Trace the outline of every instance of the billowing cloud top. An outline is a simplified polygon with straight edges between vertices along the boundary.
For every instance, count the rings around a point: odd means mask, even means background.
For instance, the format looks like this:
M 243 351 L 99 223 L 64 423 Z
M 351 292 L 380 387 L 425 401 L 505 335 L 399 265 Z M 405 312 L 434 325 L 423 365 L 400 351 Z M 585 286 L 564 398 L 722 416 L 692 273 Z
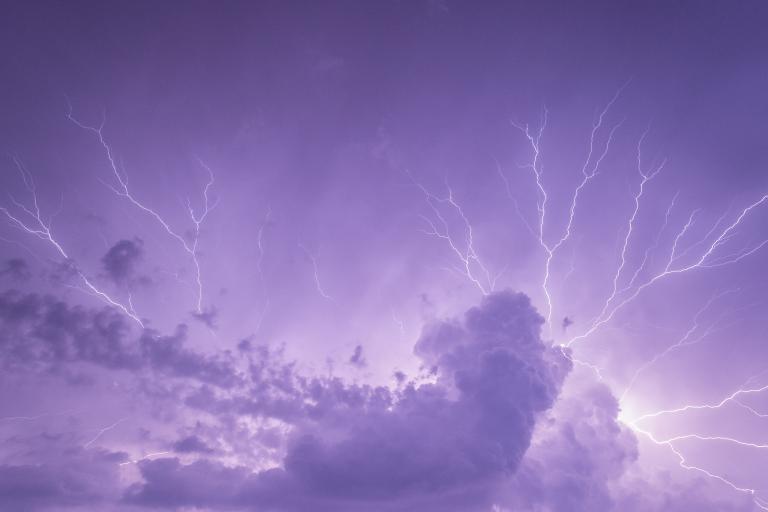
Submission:
M 251 417 L 281 419 L 290 428 L 282 464 L 257 472 L 243 466 L 224 466 L 205 441 L 193 434 L 175 442 L 171 449 L 180 455 L 193 453 L 201 456 L 189 464 L 169 457 L 138 462 L 143 482 L 131 485 L 121 499 L 129 504 L 155 507 L 238 507 L 246 509 L 314 510 L 409 509 L 413 506 L 463 509 L 484 507 L 493 491 L 516 472 L 528 447 L 538 416 L 552 406 L 571 364 L 560 349 L 546 346 L 539 337 L 542 320 L 525 295 L 508 292 L 487 296 L 481 306 L 469 310 L 461 321 L 436 322 L 428 327 L 414 349 L 426 368 L 430 382 L 410 383 L 395 391 L 380 387 L 345 385 L 336 378 L 305 379 L 298 375 L 284 376 L 283 391 L 293 404 L 291 414 L 265 407 L 252 409 Z M 8 292 L 0 303 L 3 336 L 0 348 L 8 371 L 38 367 L 45 372 L 71 363 L 135 372 L 148 368 L 165 377 L 184 378 L 199 392 L 193 405 L 200 409 L 224 407 L 219 413 L 249 415 L 235 407 L 244 400 L 255 404 L 258 390 L 276 384 L 265 375 L 281 371 L 270 362 L 252 363 L 249 380 L 224 359 L 201 356 L 183 347 L 183 328 L 175 337 L 162 337 L 148 333 L 133 341 L 123 318 L 107 311 L 92 312 L 83 308 L 70 308 L 52 298 Z M 60 475 L 62 485 L 47 499 L 48 505 L 92 499 L 90 486 L 64 485 L 65 479 L 78 478 L 83 468 Z M 89 451 L 80 449 L 65 457 L 77 457 L 76 466 L 121 461 L 120 455 L 105 455 L 83 462 Z M 16 488 L 14 501 L 24 507 L 47 501 L 33 488 L 28 493 Z M 198 395 L 211 384 L 224 391 L 227 399 L 217 406 Z M 32 469 L 24 465 L 6 465 L 3 471 L 17 480 Z
M 145 482 L 128 490 L 128 502 L 158 506 L 208 506 L 227 505 L 260 510 L 411 510 L 415 507 L 439 510 L 479 510 L 486 505 L 489 492 L 515 473 L 529 445 L 537 416 L 552 406 L 570 364 L 560 350 L 546 347 L 538 336 L 542 321 L 523 294 L 501 293 L 487 297 L 481 306 L 470 310 L 461 322 L 441 322 L 429 327 L 416 346 L 416 352 L 434 375 L 435 382 L 408 386 L 393 394 L 382 388 L 366 389 L 340 387 L 334 382 L 316 382 L 308 387 L 305 399 L 318 405 L 309 407 L 303 417 L 295 419 L 282 467 L 255 473 L 246 468 L 225 468 L 203 459 L 186 466 L 174 458 L 139 463 Z

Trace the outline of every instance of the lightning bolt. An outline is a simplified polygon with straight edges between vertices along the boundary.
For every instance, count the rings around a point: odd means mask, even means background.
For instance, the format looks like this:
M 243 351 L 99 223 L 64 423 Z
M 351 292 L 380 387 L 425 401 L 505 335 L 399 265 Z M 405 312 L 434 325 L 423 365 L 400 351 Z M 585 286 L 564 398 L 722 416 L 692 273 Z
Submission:
M 666 161 L 645 169 L 642 159 L 642 146 L 648 132 L 647 128 L 637 143 L 637 172 L 641 181 L 632 196 L 633 205 L 624 229 L 617 266 L 612 276 L 611 290 L 597 315 L 588 325 L 586 331 L 561 344 L 564 353 L 573 363 L 591 370 L 599 380 L 603 380 L 603 368 L 578 358 L 567 348 L 586 339 L 614 318 L 615 314 L 634 301 L 643 291 L 664 278 L 705 268 L 715 268 L 734 264 L 755 253 L 768 244 L 766 239 L 724 253 L 725 246 L 734 237 L 742 223 L 752 212 L 768 201 L 768 195 L 763 195 L 742 209 L 730 223 L 726 211 L 710 228 L 703 238 L 682 248 L 697 221 L 700 210 L 693 210 L 674 236 L 664 268 L 646 277 L 652 255 L 656 253 L 670 224 L 678 193 L 674 196 L 665 213 L 663 223 L 652 244 L 645 248 L 641 261 L 627 280 L 622 278 L 629 273 L 628 263 L 641 207 L 648 185 L 664 168 Z M 541 287 L 546 303 L 546 322 L 551 331 L 551 321 L 554 308 L 550 286 L 552 264 L 558 252 L 572 236 L 580 194 L 599 173 L 600 165 L 609 151 L 614 134 L 622 123 L 616 123 L 608 129 L 603 146 L 597 143 L 608 112 L 620 95 L 623 88 L 618 91 L 593 122 L 586 159 L 582 169 L 582 178 L 571 197 L 567 225 L 559 237 L 552 241 L 546 232 L 549 198 L 544 182 L 542 164 L 542 138 L 548 122 L 548 110 L 544 107 L 538 129 L 534 131 L 527 125 L 513 124 L 524 136 L 533 154 L 530 162 L 522 167 L 531 171 L 536 187 L 537 227 L 531 226 L 521 214 L 508 181 L 497 165 L 497 170 L 504 183 L 508 197 L 513 200 L 516 212 L 544 252 L 544 275 Z M 768 501 L 756 496 L 757 490 L 741 486 L 713 471 L 689 463 L 676 444 L 683 441 L 724 442 L 755 449 L 766 449 L 767 445 L 727 436 L 707 436 L 689 433 L 666 439 L 659 439 L 650 430 L 638 426 L 640 422 L 665 415 L 697 409 L 717 409 L 732 402 L 760 418 L 768 416 L 741 402 L 740 397 L 765 391 L 768 387 L 749 387 L 745 386 L 715 404 L 690 405 L 646 414 L 630 422 L 621 420 L 637 433 L 644 436 L 657 445 L 666 447 L 677 457 L 681 468 L 699 472 L 740 492 L 750 495 L 759 509 L 768 510 Z M 621 404 L 644 371 L 673 351 L 700 342 L 719 328 L 722 317 L 701 330 L 701 318 L 719 298 L 736 290 L 730 290 L 715 295 L 698 311 L 690 328 L 676 341 L 637 369 L 620 399 Z
M 710 437 L 692 435 L 682 436 L 665 440 L 659 440 L 650 432 L 634 425 L 633 430 L 643 435 L 656 445 L 666 447 L 678 458 L 680 467 L 684 469 L 701 473 L 712 479 L 719 481 L 738 492 L 746 494 L 752 497 L 754 503 L 762 510 L 768 510 L 768 502 L 756 496 L 757 489 L 739 486 L 731 480 L 721 475 L 712 472 L 704 468 L 689 464 L 684 455 L 674 446 L 674 442 L 684 439 L 696 438 L 706 440 L 731 440 L 730 438 Z M 755 447 L 764 448 L 768 448 L 766 445 L 754 445 Z
M 125 417 L 118 420 L 112 424 L 105 427 L 99 430 L 97 434 L 89 441 L 84 445 L 84 448 L 87 448 L 103 436 L 107 432 L 115 428 L 129 418 Z
M 563 351 L 563 353 L 570 361 L 576 365 L 584 367 L 592 371 L 595 375 L 600 381 L 604 381 L 603 370 L 605 369 L 587 361 L 581 360 L 577 358 L 570 352 Z
M 19 421 L 35 421 L 42 418 L 60 416 L 81 411 L 83 410 L 79 408 L 75 408 L 73 409 L 69 409 L 59 412 L 47 412 L 32 416 L 10 416 L 0 417 L 0 422 L 6 421 L 10 422 Z
M 636 370 L 629 382 L 628 386 L 620 397 L 619 402 L 622 403 L 633 387 L 639 377 L 642 373 L 672 352 L 683 347 L 692 345 L 698 343 L 707 337 L 712 333 L 719 322 L 715 322 L 707 327 L 702 333 L 694 337 L 694 335 L 700 326 L 701 318 L 710 308 L 714 302 L 726 295 L 737 292 L 738 288 L 721 292 L 714 295 L 698 310 L 689 329 L 675 342 L 643 364 Z
M 615 314 L 632 302 L 646 289 L 664 278 L 702 268 L 714 268 L 733 264 L 753 254 L 768 244 L 768 239 L 724 254 L 722 250 L 733 237 L 746 217 L 768 200 L 767 194 L 747 206 L 728 224 L 728 213 L 723 214 L 700 240 L 681 249 L 696 223 L 700 210 L 693 210 L 674 236 L 664 268 L 646 277 L 651 257 L 658 249 L 669 225 L 678 195 L 674 196 L 666 210 L 663 223 L 652 244 L 645 248 L 642 259 L 625 284 L 621 285 L 623 276 L 629 273 L 628 262 L 642 203 L 649 184 L 664 168 L 666 160 L 647 168 L 643 165 L 642 146 L 648 133 L 647 128 L 637 143 L 637 169 L 639 184 L 632 196 L 632 208 L 624 228 L 617 266 L 612 276 L 611 290 L 597 315 L 588 326 L 585 332 L 561 344 L 564 354 L 575 364 L 587 368 L 603 381 L 603 368 L 575 356 L 568 347 L 589 337 L 614 318 Z M 522 215 L 508 179 L 497 162 L 497 171 L 504 183 L 507 195 L 513 202 L 516 214 L 544 252 L 544 274 L 541 286 L 546 303 L 546 322 L 550 330 L 554 307 L 551 289 L 551 269 L 558 252 L 573 236 L 576 213 L 582 192 L 600 173 L 601 165 L 609 152 L 615 134 L 623 121 L 606 128 L 606 116 L 621 94 L 623 86 L 594 119 L 590 135 L 586 158 L 581 169 L 581 178 L 571 197 L 565 229 L 553 240 L 546 231 L 550 198 L 545 186 L 542 162 L 542 140 L 550 114 L 544 107 L 538 129 L 534 130 L 528 125 L 513 124 L 524 136 L 532 152 L 531 162 L 520 167 L 530 170 L 536 186 L 537 224 L 533 225 Z M 473 245 L 472 228 L 449 187 L 447 197 L 438 197 L 411 178 L 412 182 L 420 189 L 432 211 L 433 218 L 423 217 L 429 228 L 426 234 L 445 240 L 462 263 L 463 269 L 458 269 L 485 294 L 493 290 L 487 269 L 481 264 Z M 741 388 L 718 404 L 687 405 L 678 409 L 646 414 L 631 422 L 622 421 L 638 434 L 644 436 L 657 445 L 666 447 L 677 457 L 681 468 L 699 472 L 740 492 L 749 494 L 759 508 L 768 510 L 768 502 L 756 496 L 756 489 L 740 486 L 724 476 L 688 462 L 676 443 L 690 440 L 700 442 L 724 442 L 756 449 L 764 449 L 768 446 L 726 436 L 707 436 L 691 433 L 660 440 L 650 431 L 640 427 L 637 423 L 651 418 L 698 408 L 718 408 L 732 401 L 758 417 L 768 417 L 736 399 L 741 396 L 762 391 L 766 388 Z M 700 342 L 719 327 L 720 319 L 701 330 L 700 319 L 713 303 L 731 290 L 715 295 L 698 312 L 691 327 L 681 338 L 638 368 L 621 398 L 622 402 L 643 372 L 674 350 Z M 451 235 L 450 226 L 440 207 L 454 210 L 463 221 L 467 236 L 466 249 Z
M 68 263 L 79 278 L 83 286 L 82 290 L 98 298 L 106 304 L 119 310 L 143 328 L 144 324 L 133 308 L 132 304 L 125 305 L 117 300 L 101 289 L 93 282 L 75 265 L 73 260 L 66 251 L 63 246 L 54 236 L 52 232 L 52 222 L 53 216 L 46 221 L 43 217 L 38 201 L 36 185 L 33 176 L 24 166 L 20 159 L 13 157 L 13 161 L 32 200 L 31 206 L 27 206 L 10 196 L 10 200 L 20 213 L 12 212 L 8 207 L 0 206 L 0 210 L 13 226 L 47 243 Z
M 119 466 L 124 466 L 132 464 L 136 464 L 142 461 L 146 460 L 150 460 L 154 458 L 159 456 L 164 455 L 171 453 L 170 451 L 162 451 L 160 452 L 150 453 L 138 459 L 131 460 L 120 463 Z
M 526 217 L 522 213 L 520 209 L 519 203 L 515 195 L 513 194 L 509 180 L 503 170 L 500 163 L 496 160 L 496 169 L 498 174 L 505 186 L 505 190 L 508 198 L 512 201 L 516 214 L 532 237 L 538 240 L 536 233 Z
M 641 180 L 637 192 L 633 195 L 634 206 L 628 221 L 626 230 L 620 254 L 620 263 L 613 277 L 612 284 L 612 291 L 605 303 L 598 317 L 602 317 L 611 303 L 616 297 L 618 290 L 618 283 L 626 264 L 627 252 L 640 208 L 640 203 L 645 191 L 645 187 L 663 168 L 667 160 L 662 161 L 661 164 L 654 169 L 649 171 L 643 171 L 642 167 L 641 152 L 642 143 L 647 135 L 648 131 L 647 128 L 637 145 L 637 170 Z
M 747 442 L 734 438 L 726 436 L 707 436 L 696 434 L 685 434 L 670 438 L 661 442 L 665 443 L 669 443 L 682 440 L 694 439 L 704 441 L 722 441 L 746 447 L 761 449 L 768 449 L 768 444 Z
M 461 275 L 465 277 L 478 288 L 483 295 L 487 295 L 494 290 L 497 282 L 503 271 L 493 276 L 481 260 L 475 248 L 473 227 L 460 204 L 455 200 L 452 189 L 446 185 L 447 191 L 447 196 L 443 197 L 436 196 L 423 185 L 414 180 L 412 176 L 406 170 L 406 174 L 414 185 L 423 193 L 426 202 L 437 221 L 427 216 L 420 216 L 429 229 L 422 230 L 425 234 L 445 241 L 462 264 L 461 268 L 453 268 Z M 440 206 L 452 211 L 461 221 L 465 235 L 463 244 L 454 239 L 451 233 L 450 224 L 441 210 Z
M 268 311 L 271 303 L 269 299 L 267 299 L 259 312 L 254 330 L 255 333 L 260 331 L 262 325 Z
M 119 197 L 126 200 L 138 209 L 155 220 L 170 237 L 177 241 L 184 251 L 189 255 L 195 270 L 196 291 L 195 306 L 197 314 L 203 314 L 204 293 L 199 256 L 199 244 L 202 225 L 210 213 L 217 205 L 218 201 L 211 202 L 210 191 L 215 182 L 215 177 L 211 168 L 198 157 L 197 162 L 208 173 L 208 179 L 202 191 L 202 207 L 199 212 L 193 208 L 188 198 L 186 202 L 187 213 L 193 226 L 193 231 L 190 240 L 180 234 L 155 210 L 147 206 L 133 195 L 128 185 L 128 180 L 124 173 L 119 170 L 113 148 L 104 137 L 104 130 L 107 115 L 103 115 L 101 124 L 97 126 L 87 125 L 74 117 L 72 106 L 68 104 L 67 118 L 78 127 L 91 133 L 95 136 L 104 151 L 114 183 L 101 182 Z
M 406 333 L 405 324 L 403 320 L 397 315 L 394 308 L 391 308 L 391 316 L 393 321 L 396 325 L 397 326 L 400 333 L 403 337 Z
M 752 407 L 736 399 L 734 399 L 734 403 L 735 403 L 748 411 L 753 415 L 759 418 L 768 418 L 768 414 L 764 413 L 762 413 L 758 411 Z
M 197 294 L 196 309 L 197 313 L 203 313 L 203 287 L 200 263 L 198 257 L 198 252 L 201 228 L 202 225 L 208 215 L 218 202 L 210 203 L 209 191 L 215 181 L 215 177 L 213 172 L 207 164 L 198 158 L 198 163 L 207 171 L 209 178 L 203 190 L 203 207 L 201 213 L 196 214 L 189 199 L 187 199 L 187 207 L 190 218 L 194 224 L 194 232 L 191 245 L 188 245 L 182 237 L 182 245 L 192 260 L 195 268 L 196 274 Z
M 600 166 L 608 153 L 615 133 L 624 121 L 618 122 L 610 128 L 605 142 L 599 151 L 597 139 L 608 113 L 628 84 L 627 81 L 615 94 L 595 118 L 590 134 L 587 155 L 581 169 L 582 179 L 574 190 L 570 203 L 568 220 L 562 235 L 554 243 L 548 242 L 545 233 L 545 224 L 547 213 L 548 194 L 543 182 L 541 142 L 548 119 L 548 110 L 544 107 L 538 130 L 532 132 L 528 124 L 523 125 L 512 122 L 512 125 L 523 133 L 532 151 L 531 162 L 520 167 L 530 169 L 534 177 L 537 191 L 538 230 L 535 235 L 540 246 L 545 253 L 545 262 L 544 275 L 541 287 L 546 300 L 546 322 L 551 331 L 551 321 L 554 308 L 550 289 L 551 267 L 557 252 L 571 237 L 579 199 L 583 190 L 600 172 Z M 503 174 L 504 182 L 509 184 Z
M 685 235 L 695 220 L 695 210 L 689 217 L 688 221 L 678 233 L 674 240 L 667 263 L 663 269 L 635 288 L 633 292 L 619 302 L 612 308 L 607 308 L 603 314 L 599 315 L 586 332 L 572 338 L 564 344 L 569 346 L 590 336 L 602 326 L 612 320 L 616 313 L 636 299 L 643 291 L 662 279 L 679 274 L 687 273 L 702 268 L 709 268 L 720 267 L 737 263 L 746 257 L 756 252 L 768 243 L 768 238 L 754 246 L 728 255 L 719 257 L 715 261 L 710 261 L 714 253 L 727 242 L 748 215 L 754 210 L 768 201 L 768 193 L 742 209 L 738 216 L 720 232 L 718 236 L 706 246 L 706 248 L 693 262 L 686 265 L 674 265 L 680 258 L 676 253 L 680 241 Z
M 642 259 L 626 287 L 619 292 L 622 293 L 632 288 L 638 277 L 645 269 L 650 254 L 658 248 L 661 238 L 665 231 L 669 223 L 670 217 L 680 193 L 678 191 L 673 197 L 665 213 L 664 222 L 658 231 L 653 243 L 645 249 Z
M 265 230 L 269 223 L 271 218 L 272 212 L 271 208 L 268 207 L 266 215 L 257 232 L 257 247 L 259 252 L 256 263 L 257 268 L 260 278 L 263 283 L 264 277 L 262 266 L 263 260 L 265 255 L 265 251 L 263 243 L 264 234 Z
M 698 404 L 689 404 L 673 409 L 667 409 L 645 414 L 640 416 L 631 422 L 632 426 L 644 420 L 658 418 L 665 415 L 676 414 L 693 410 L 717 410 L 732 402 L 737 403 L 739 397 L 746 395 L 758 394 L 768 390 L 768 385 L 753 387 L 745 384 L 729 395 L 719 401 L 714 403 Z
M 333 297 L 332 297 L 325 292 L 321 284 L 320 280 L 318 267 L 317 260 L 316 256 L 309 251 L 303 244 L 300 243 L 298 244 L 301 249 L 307 256 L 310 260 L 313 270 L 313 276 L 316 289 L 319 295 L 323 298 L 330 301 L 334 301 Z
M 736 491 L 752 496 L 754 502 L 761 510 L 768 510 L 768 501 L 756 496 L 757 489 L 739 486 L 730 479 L 701 467 L 690 465 L 678 448 L 674 446 L 674 442 L 693 439 L 700 441 L 717 441 L 730 443 L 740 446 L 762 450 L 768 448 L 768 444 L 749 442 L 727 436 L 705 436 L 697 434 L 685 434 L 662 440 L 657 439 L 649 430 L 637 426 L 642 421 L 650 419 L 656 419 L 665 415 L 677 414 L 695 410 L 715 410 L 720 409 L 730 403 L 734 403 L 745 408 L 758 417 L 766 417 L 750 407 L 744 405 L 738 400 L 740 396 L 758 394 L 768 390 L 768 385 L 758 386 L 750 386 L 746 385 L 755 377 L 751 377 L 746 383 L 729 395 L 714 403 L 694 404 L 688 404 L 677 408 L 667 409 L 645 414 L 633 420 L 625 423 L 631 428 L 646 437 L 652 442 L 660 446 L 666 446 L 678 457 L 680 466 L 685 469 L 700 472 L 713 479 L 720 481 Z

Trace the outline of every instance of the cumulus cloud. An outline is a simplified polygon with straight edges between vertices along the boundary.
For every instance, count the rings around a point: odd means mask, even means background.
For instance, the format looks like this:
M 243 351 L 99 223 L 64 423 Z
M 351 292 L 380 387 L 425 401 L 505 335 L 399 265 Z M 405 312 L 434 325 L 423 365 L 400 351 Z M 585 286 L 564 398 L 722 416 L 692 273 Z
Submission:
M 190 314 L 194 319 L 204 324 L 210 329 L 214 329 L 217 327 L 216 323 L 218 315 L 218 310 L 212 307 L 201 311 L 194 311 Z
M 591 382 L 573 395 L 564 396 L 547 416 L 537 431 L 537 436 L 522 466 L 502 500 L 513 510 L 545 510 L 553 512 L 590 511 L 602 511 L 615 510 L 609 484 L 622 476 L 627 467 L 637 459 L 636 439 L 633 433 L 617 422 L 618 403 L 605 385 Z
M 195 435 L 191 435 L 178 440 L 178 441 L 173 444 L 174 451 L 181 453 L 210 453 L 214 451 L 199 437 Z
M 120 240 L 108 250 L 101 260 L 103 268 L 109 278 L 116 283 L 122 284 L 132 278 L 141 259 L 144 252 L 142 239 L 137 238 L 130 240 Z
M 186 377 L 221 387 L 231 387 L 238 379 L 237 373 L 229 361 L 219 357 L 201 354 L 185 348 L 187 329 L 181 324 L 173 335 L 161 335 L 145 329 L 137 340 L 123 317 L 110 309 L 93 310 L 68 304 L 49 295 L 28 294 L 10 290 L 0 294 L 0 365 L 7 370 L 17 369 L 27 371 L 34 367 L 45 369 L 75 363 L 87 363 L 113 370 L 127 370 L 152 369 L 169 376 Z
M 365 358 L 363 353 L 363 349 L 362 345 L 357 344 L 353 352 L 348 361 L 352 366 L 359 368 L 363 368 L 367 366 L 367 362 Z
M 205 460 L 186 465 L 175 459 L 142 462 L 140 466 L 145 483 L 132 487 L 125 497 L 131 503 L 158 507 L 181 506 L 235 506 L 260 510 L 394 510 L 432 509 L 469 511 L 487 508 L 492 491 L 517 470 L 529 445 L 538 416 L 552 406 L 571 364 L 561 351 L 545 345 L 538 336 L 542 322 L 525 295 L 508 292 L 488 296 L 479 307 L 469 310 L 462 320 L 436 323 L 428 328 L 416 346 L 416 354 L 434 371 L 436 382 L 417 386 L 412 383 L 396 394 L 385 388 L 345 386 L 337 380 L 307 382 L 305 400 L 311 403 L 297 418 L 281 466 L 254 474 L 245 468 L 227 468 Z
M 139 460 L 134 467 L 138 478 L 126 484 L 113 469 L 128 455 L 85 446 L 48 433 L 19 441 L 20 445 L 44 447 L 0 464 L 0 492 L 16 510 L 54 510 L 96 503 L 104 510 L 168 509 L 245 510 L 264 512 L 335 511 L 398 512 L 402 511 L 659 512 L 665 511 L 744 512 L 754 509 L 746 496 L 727 503 L 708 497 L 710 482 L 699 479 L 669 482 L 669 477 L 639 472 L 636 435 L 618 421 L 619 405 L 607 386 L 573 372 L 567 353 L 540 340 L 542 320 L 525 295 L 507 292 L 490 295 L 460 318 L 431 323 L 413 348 L 429 378 L 411 382 L 403 374 L 396 388 L 347 383 L 339 377 L 307 377 L 276 348 L 243 340 L 235 354 L 202 354 L 185 347 L 186 327 L 164 337 L 146 329 L 137 336 L 123 318 L 108 310 L 91 310 L 66 304 L 50 296 L 7 292 L 0 294 L 0 354 L 4 368 L 10 372 L 83 363 L 133 373 L 152 372 L 154 388 L 142 400 L 157 404 L 169 377 L 196 385 L 167 387 L 175 407 L 187 408 L 195 426 L 175 426 L 159 447 L 175 454 Z
M 4 441 L 2 462 L 0 466 L 0 509 L 24 512 L 32 511 L 71 510 L 81 507 L 90 507 L 102 510 L 110 509 L 119 497 L 118 464 L 125 459 L 125 454 L 100 450 L 87 450 L 77 443 L 74 435 L 43 433 L 21 434 Z
M 698 474 L 687 474 L 689 480 L 667 473 L 652 473 L 638 465 L 638 439 L 632 431 L 618 420 L 619 404 L 608 387 L 589 375 L 571 375 L 557 403 L 540 422 L 531 446 L 519 470 L 497 497 L 500 511 L 593 512 L 666 512 L 670 511 L 725 512 L 744 512 L 756 509 L 748 496 L 735 492 L 730 502 L 713 496 L 711 481 Z

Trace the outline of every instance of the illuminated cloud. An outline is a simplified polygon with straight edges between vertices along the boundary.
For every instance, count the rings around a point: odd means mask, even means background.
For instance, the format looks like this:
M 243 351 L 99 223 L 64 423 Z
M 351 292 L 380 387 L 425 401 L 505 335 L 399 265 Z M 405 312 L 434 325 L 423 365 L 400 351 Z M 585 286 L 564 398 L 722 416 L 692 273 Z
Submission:
M 571 364 L 559 349 L 547 348 L 538 336 L 543 320 L 535 311 L 525 295 L 506 292 L 487 296 L 480 307 L 469 310 L 462 321 L 440 322 L 430 326 L 415 347 L 424 364 L 435 368 L 437 380 L 434 384 L 410 385 L 395 395 L 383 388 L 370 389 L 341 386 L 335 381 L 309 384 L 306 398 L 317 405 L 306 408 L 305 417 L 296 417 L 282 467 L 254 474 L 246 468 L 229 468 L 201 460 L 190 464 L 164 459 L 139 463 L 145 483 L 128 490 L 128 502 L 152 506 L 241 506 L 256 510 L 266 506 L 281 510 L 324 509 L 332 505 L 341 510 L 407 510 L 411 507 L 478 509 L 489 504 L 489 494 L 515 473 L 527 449 L 539 414 L 551 407 Z

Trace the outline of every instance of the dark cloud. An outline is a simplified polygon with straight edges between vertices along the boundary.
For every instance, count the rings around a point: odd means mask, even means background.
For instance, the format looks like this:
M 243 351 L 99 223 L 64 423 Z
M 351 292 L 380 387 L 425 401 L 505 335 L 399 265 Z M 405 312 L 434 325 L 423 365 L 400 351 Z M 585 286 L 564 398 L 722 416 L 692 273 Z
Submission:
M 11 290 L 0 294 L 0 351 L 3 355 L 2 363 L 5 368 L 28 365 L 53 365 L 75 362 L 88 362 L 109 368 L 136 369 L 141 363 L 139 354 L 133 352 L 127 344 L 128 327 L 122 317 L 110 310 L 93 311 L 83 308 L 70 306 L 64 302 L 47 295 L 25 294 Z
M 74 506 L 101 510 L 109 510 L 119 497 L 118 464 L 125 459 L 125 454 L 94 449 L 88 450 L 77 444 L 74 437 L 61 434 L 21 434 L 4 442 L 4 459 L 0 467 L 0 510 L 17 512 L 72 510 Z
M 567 358 L 557 349 L 547 347 L 538 336 L 542 321 L 523 294 L 503 293 L 488 296 L 480 307 L 471 309 L 462 321 L 437 323 L 426 330 L 415 350 L 425 363 L 436 368 L 436 383 L 416 386 L 412 383 L 396 394 L 384 388 L 345 385 L 337 379 L 302 381 L 307 407 L 293 420 L 294 428 L 281 468 L 254 474 L 244 468 L 225 468 L 206 460 L 183 466 L 178 460 L 148 461 L 140 465 L 145 484 L 132 487 L 125 498 L 132 503 L 160 507 L 193 506 L 240 506 L 260 510 L 388 510 L 436 509 L 465 511 L 487 509 L 493 488 L 516 471 L 529 445 L 537 417 L 553 405 L 562 381 L 570 368 Z M 296 390 L 295 383 L 287 383 L 287 390 Z
M 367 366 L 367 362 L 365 358 L 363 353 L 363 349 L 362 345 L 357 345 L 354 350 L 348 361 L 351 365 L 357 368 L 363 368 Z
M 87 465 L 91 461 L 77 460 L 69 460 L 79 467 L 58 467 L 50 465 L 31 464 L 27 465 L 0 465 L 0 493 L 3 510 L 13 511 L 51 510 L 55 507 L 69 507 L 77 505 L 92 505 L 104 502 L 106 498 L 99 486 L 99 480 L 93 464 Z
M 273 469 L 254 472 L 251 468 L 226 466 L 204 452 L 209 445 L 195 435 L 183 440 L 200 459 L 186 464 L 176 458 L 139 463 L 144 482 L 130 487 L 123 498 L 129 504 L 153 508 L 198 507 L 202 508 L 267 511 L 441 511 L 654 512 L 691 510 L 737 512 L 754 510 L 748 497 L 738 496 L 731 502 L 720 501 L 704 492 L 712 487 L 704 480 L 682 481 L 637 471 L 638 448 L 635 434 L 618 421 L 619 404 L 606 385 L 572 375 L 564 391 L 560 388 L 572 368 L 568 357 L 558 348 L 543 344 L 538 333 L 543 322 L 524 295 L 506 292 L 486 297 L 480 307 L 470 309 L 461 320 L 437 322 L 425 329 L 414 350 L 433 375 L 432 383 L 403 382 L 397 390 L 345 383 L 337 378 L 307 378 L 299 376 L 292 364 L 278 364 L 279 358 L 266 347 L 248 347 L 251 361 L 251 387 L 246 395 L 219 399 L 212 390 L 197 395 L 198 406 L 225 416 L 235 410 L 240 414 L 280 418 L 292 427 L 282 455 Z
M 173 336 L 160 336 L 150 331 L 144 331 L 139 343 L 142 357 L 152 368 L 173 376 L 191 378 L 203 382 L 226 388 L 235 385 L 239 378 L 230 360 L 213 356 L 204 355 L 185 348 L 184 344 L 187 337 L 187 327 L 181 324 Z
M 173 445 L 173 450 L 178 453 L 202 453 L 204 454 L 213 452 L 213 450 L 199 437 L 195 435 L 191 435 L 176 441 Z
M 16 281 L 24 282 L 30 279 L 32 275 L 29 266 L 26 261 L 20 258 L 11 258 L 4 261 L 2 267 L 0 267 L 0 276 L 7 276 Z
M 41 455 L 0 465 L 0 493 L 15 510 L 42 510 L 98 504 L 103 510 L 120 500 L 128 507 L 171 509 L 184 507 L 268 511 L 445 511 L 532 510 L 555 512 L 655 512 L 685 510 L 744 512 L 754 509 L 747 498 L 726 503 L 707 497 L 708 483 L 669 482 L 661 493 L 659 476 L 634 472 L 638 455 L 635 435 L 618 421 L 619 403 L 604 384 L 573 376 L 562 386 L 572 367 L 566 353 L 540 341 L 541 319 L 523 294 L 494 293 L 458 320 L 436 322 L 425 329 L 414 350 L 431 377 L 426 381 L 409 381 L 403 374 L 396 389 L 348 383 L 337 377 L 302 377 L 294 362 L 285 361 L 283 349 L 241 341 L 237 356 L 246 369 L 236 372 L 234 354 L 204 355 L 185 348 L 186 327 L 164 337 L 146 329 L 137 339 L 122 317 L 109 310 L 94 310 L 68 305 L 51 297 L 10 291 L 0 294 L 0 353 L 5 369 L 66 367 L 82 362 L 110 369 L 154 372 L 154 400 L 160 400 L 164 377 L 182 378 L 196 384 L 169 394 L 178 405 L 210 413 L 216 422 L 197 425 L 166 446 L 184 457 L 140 461 L 137 465 L 143 480 L 121 490 L 113 468 L 127 456 L 73 447 L 48 434 Z M 262 427 L 250 434 L 238 426 L 244 417 L 278 422 L 281 428 Z M 263 467 L 265 460 L 274 460 L 272 469 L 255 471 L 251 466 L 224 464 L 228 456 Z
M 177 458 L 166 458 L 153 461 L 144 461 L 139 464 L 145 483 L 132 485 L 126 493 L 125 501 L 133 504 L 149 506 L 153 508 L 173 510 L 183 505 L 199 507 L 234 507 L 243 503 L 243 485 L 249 478 L 248 472 L 242 468 L 229 468 L 203 460 L 186 465 L 182 465 Z
M 199 321 L 211 329 L 216 329 L 216 321 L 218 316 L 218 312 L 215 308 L 211 307 L 201 311 L 193 311 L 191 314 L 194 319 Z
M 114 370 L 129 370 L 150 369 L 167 376 L 188 378 L 222 387 L 233 386 L 239 377 L 231 362 L 225 358 L 197 353 L 184 347 L 188 329 L 182 324 L 173 335 L 162 336 L 150 330 L 144 330 L 137 339 L 124 317 L 110 309 L 93 310 L 68 304 L 49 295 L 26 294 L 12 290 L 0 293 L 0 365 L 7 369 L 38 367 L 43 369 L 74 363 L 88 363 Z
M 116 283 L 122 284 L 132 278 L 138 265 L 144 254 L 143 241 L 137 237 L 131 240 L 120 240 L 108 250 L 101 260 L 103 268 L 109 278 Z

